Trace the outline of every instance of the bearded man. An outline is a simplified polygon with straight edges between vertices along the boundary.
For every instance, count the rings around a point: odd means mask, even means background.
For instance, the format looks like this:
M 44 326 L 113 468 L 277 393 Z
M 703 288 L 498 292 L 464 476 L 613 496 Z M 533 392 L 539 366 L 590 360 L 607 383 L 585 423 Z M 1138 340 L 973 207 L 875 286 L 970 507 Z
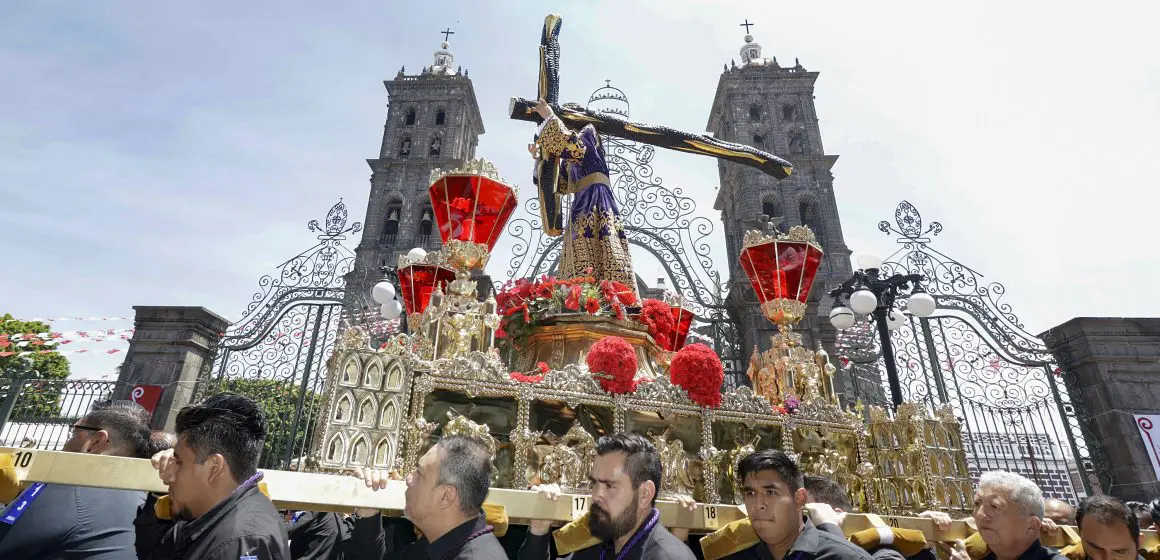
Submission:
M 565 557 L 575 560 L 597 559 L 612 560 L 643 560 L 662 559 L 691 560 L 695 558 L 690 548 L 671 534 L 659 521 L 659 512 L 655 507 L 656 496 L 661 484 L 662 464 L 653 444 L 639 434 L 616 434 L 602 437 L 597 441 L 597 456 L 590 470 L 591 504 L 587 518 L 587 529 L 600 543 L 577 551 Z M 551 521 L 532 521 L 527 537 L 519 555 L 520 560 L 543 560 L 551 557 Z M 558 498 L 559 492 L 538 488 L 549 500 Z

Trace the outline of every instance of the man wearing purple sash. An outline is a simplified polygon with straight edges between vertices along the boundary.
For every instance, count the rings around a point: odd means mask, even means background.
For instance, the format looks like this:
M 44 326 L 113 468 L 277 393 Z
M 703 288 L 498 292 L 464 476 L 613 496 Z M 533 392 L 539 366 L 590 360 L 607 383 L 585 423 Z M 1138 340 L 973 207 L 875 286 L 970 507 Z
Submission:
M 661 483 L 662 467 L 659 456 L 651 442 L 638 434 L 617 434 L 601 437 L 597 443 L 597 456 L 590 470 L 591 504 L 587 518 L 587 529 L 600 543 L 577 550 L 566 558 L 573 560 L 647 560 L 658 559 L 691 560 L 695 558 L 690 548 L 670 533 L 659 521 L 659 513 L 655 506 L 655 499 Z M 550 521 L 533 521 L 519 556 L 519 560 L 545 560 L 551 557 L 550 549 L 552 538 Z M 542 487 L 540 492 L 550 499 L 558 498 L 558 492 L 546 492 Z

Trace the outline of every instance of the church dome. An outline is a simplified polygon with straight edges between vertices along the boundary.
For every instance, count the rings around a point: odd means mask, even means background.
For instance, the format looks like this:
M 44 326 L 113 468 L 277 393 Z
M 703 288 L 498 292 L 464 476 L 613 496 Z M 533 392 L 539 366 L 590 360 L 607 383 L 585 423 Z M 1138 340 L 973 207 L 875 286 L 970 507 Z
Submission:
M 451 52 L 449 42 L 445 40 L 441 44 L 439 49 L 434 52 L 434 59 L 433 64 L 424 68 L 424 74 L 445 75 L 453 75 L 457 74 L 457 70 L 454 66 L 454 56 Z
M 615 115 L 625 119 L 629 119 L 629 100 L 623 91 L 610 85 L 610 80 L 605 80 L 606 85 L 595 90 L 590 96 L 586 106 L 588 109 L 603 115 Z
M 765 65 L 767 61 L 761 56 L 762 52 L 762 48 L 760 44 L 754 41 L 754 37 L 748 34 L 744 36 L 745 45 L 741 47 L 740 52 L 743 65 L 747 65 L 760 66 Z

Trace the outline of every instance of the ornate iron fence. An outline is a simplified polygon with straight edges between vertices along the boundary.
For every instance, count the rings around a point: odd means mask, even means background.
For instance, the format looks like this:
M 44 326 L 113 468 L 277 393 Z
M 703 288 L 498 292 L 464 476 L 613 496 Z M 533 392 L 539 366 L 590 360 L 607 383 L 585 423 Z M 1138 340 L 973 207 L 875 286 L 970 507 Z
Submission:
M 254 295 L 239 321 L 230 326 L 214 350 L 214 355 L 200 374 L 192 402 L 197 402 L 211 395 L 229 392 L 247 395 L 260 403 L 269 423 L 269 433 L 260 466 L 264 468 L 291 468 L 293 460 L 305 455 L 325 403 L 326 367 L 342 325 L 361 324 L 372 318 L 366 313 L 353 308 L 345 288 L 347 274 L 352 271 L 357 257 L 343 244 L 348 235 L 362 231 L 358 222 L 347 225 L 347 210 L 341 200 L 329 210 L 323 223 L 313 220 L 308 223 L 307 230 L 318 233 L 315 245 L 280 265 L 274 274 L 263 276 L 259 281 L 260 290 Z
M 115 391 L 128 385 L 116 381 L 77 379 L 58 379 L 0 378 L 0 446 L 27 447 L 50 450 L 60 450 L 70 435 L 70 425 L 85 416 L 96 404 L 110 401 Z
M 1086 429 L 1082 410 L 1073 402 L 1059 368 L 1041 340 L 1027 331 L 1008 303 L 1002 301 L 1006 287 L 931 247 L 932 238 L 944 229 L 938 221 L 925 224 L 917 208 L 904 200 L 896 209 L 894 223 L 879 222 L 879 230 L 896 237 L 899 247 L 883 264 L 885 273 L 919 273 L 927 278 L 923 286 L 938 302 L 938 311 L 926 320 L 907 315 L 909 321 L 891 335 L 904 399 L 934 405 L 951 404 L 962 424 L 964 444 L 970 469 L 976 477 L 987 470 L 1005 470 L 1019 473 L 1038 483 L 1047 495 L 1068 499 L 1100 491 L 1107 481 L 1100 481 L 1099 444 Z M 862 323 L 839 335 L 838 343 L 845 371 L 853 380 L 851 398 L 885 406 L 882 356 L 873 329 Z

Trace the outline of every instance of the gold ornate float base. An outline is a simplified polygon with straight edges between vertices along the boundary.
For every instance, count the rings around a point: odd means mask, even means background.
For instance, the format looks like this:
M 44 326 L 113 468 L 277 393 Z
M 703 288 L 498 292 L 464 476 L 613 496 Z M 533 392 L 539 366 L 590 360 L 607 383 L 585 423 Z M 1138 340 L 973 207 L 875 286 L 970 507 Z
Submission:
M 661 351 L 644 326 L 634 322 L 617 320 L 613 318 L 597 317 L 588 314 L 560 315 L 542 322 L 532 330 L 527 349 L 513 357 L 519 371 L 532 371 L 538 362 L 546 362 L 551 369 L 562 369 L 569 364 L 583 364 L 592 345 L 606 336 L 620 336 L 635 348 L 638 366 L 636 379 L 642 381 L 651 380 L 665 373 L 654 359 Z

